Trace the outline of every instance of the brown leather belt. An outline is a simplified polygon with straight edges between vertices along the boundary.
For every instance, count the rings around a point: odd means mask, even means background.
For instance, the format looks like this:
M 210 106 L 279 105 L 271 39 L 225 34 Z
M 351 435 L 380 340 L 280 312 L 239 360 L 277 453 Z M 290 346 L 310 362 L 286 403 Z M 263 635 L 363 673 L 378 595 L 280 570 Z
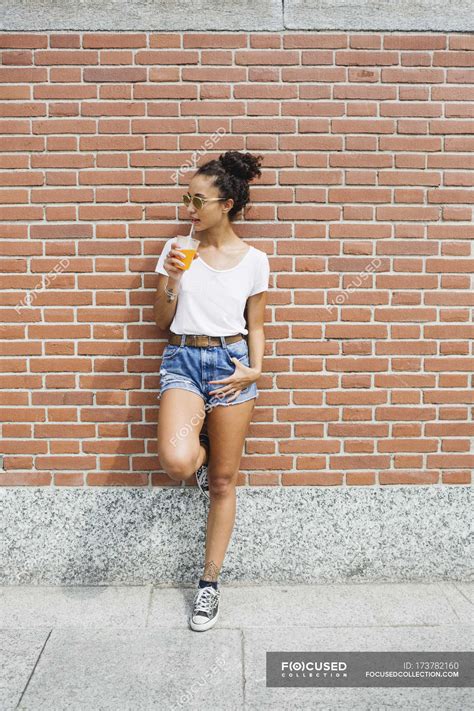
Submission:
M 221 337 L 214 337 L 206 335 L 201 335 L 187 334 L 184 341 L 184 345 L 200 347 L 204 347 L 217 346 L 221 345 Z M 180 345 L 182 336 L 181 334 L 173 334 L 169 335 L 168 344 Z M 226 343 L 232 343 L 240 340 L 245 337 L 242 333 L 229 336 L 225 336 L 224 339 Z

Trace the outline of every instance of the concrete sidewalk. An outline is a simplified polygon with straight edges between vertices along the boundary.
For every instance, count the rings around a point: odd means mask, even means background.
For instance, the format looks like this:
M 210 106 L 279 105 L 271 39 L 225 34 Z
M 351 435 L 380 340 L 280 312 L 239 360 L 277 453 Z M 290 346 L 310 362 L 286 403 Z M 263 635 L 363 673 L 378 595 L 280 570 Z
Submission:
M 219 583 L 222 591 L 219 618 L 214 628 L 201 634 L 188 629 L 187 617 L 195 587 L 126 586 L 82 587 L 0 587 L 1 657 L 0 710 L 17 709 L 63 711 L 203 709 L 229 710 L 294 709 L 408 709 L 453 710 L 466 709 L 472 705 L 472 688 L 266 688 L 266 651 L 472 651 L 472 584 L 458 582 L 241 586 Z

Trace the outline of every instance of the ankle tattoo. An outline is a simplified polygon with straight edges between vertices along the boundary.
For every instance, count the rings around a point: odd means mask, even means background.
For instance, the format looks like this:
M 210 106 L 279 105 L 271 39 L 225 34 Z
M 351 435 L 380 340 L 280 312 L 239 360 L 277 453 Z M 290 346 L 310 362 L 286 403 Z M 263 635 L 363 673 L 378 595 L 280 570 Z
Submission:
M 216 582 L 219 572 L 219 570 L 214 561 L 210 561 L 205 564 L 204 568 L 204 572 L 201 578 L 203 580 Z

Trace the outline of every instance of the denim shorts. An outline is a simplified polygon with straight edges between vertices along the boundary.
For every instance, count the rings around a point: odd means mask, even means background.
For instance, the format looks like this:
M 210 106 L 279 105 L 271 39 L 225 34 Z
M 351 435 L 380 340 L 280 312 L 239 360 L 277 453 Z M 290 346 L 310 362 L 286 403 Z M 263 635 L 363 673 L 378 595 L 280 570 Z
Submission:
M 237 404 L 258 397 L 258 390 L 255 381 L 244 389 L 231 402 L 227 401 L 236 393 L 211 395 L 210 392 L 225 386 L 227 383 L 209 383 L 209 381 L 226 379 L 233 374 L 236 367 L 230 358 L 235 357 L 245 365 L 249 366 L 248 342 L 243 338 L 232 343 L 226 343 L 225 338 L 221 337 L 221 344 L 217 346 L 200 347 L 184 345 L 185 337 L 183 333 L 180 345 L 167 344 L 163 353 L 160 371 L 160 386 L 158 398 L 169 388 L 179 388 L 194 392 L 203 398 L 205 405 L 212 407 L 219 405 L 227 406 Z

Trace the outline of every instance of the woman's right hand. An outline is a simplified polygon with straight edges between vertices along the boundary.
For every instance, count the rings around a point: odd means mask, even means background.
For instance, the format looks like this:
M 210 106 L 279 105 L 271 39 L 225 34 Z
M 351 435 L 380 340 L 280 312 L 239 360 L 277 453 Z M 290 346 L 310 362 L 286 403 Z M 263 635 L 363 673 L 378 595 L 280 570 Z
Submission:
M 171 280 L 179 281 L 184 273 L 184 254 L 180 251 L 178 242 L 171 243 L 171 248 L 167 256 L 164 261 L 164 268 L 168 273 Z M 196 251 L 193 256 L 193 260 L 198 257 L 198 251 Z
M 179 280 L 185 271 L 181 268 L 184 266 L 184 254 L 179 250 L 179 246 L 177 242 L 173 242 L 167 256 L 164 261 L 164 267 L 170 277 L 175 280 Z

